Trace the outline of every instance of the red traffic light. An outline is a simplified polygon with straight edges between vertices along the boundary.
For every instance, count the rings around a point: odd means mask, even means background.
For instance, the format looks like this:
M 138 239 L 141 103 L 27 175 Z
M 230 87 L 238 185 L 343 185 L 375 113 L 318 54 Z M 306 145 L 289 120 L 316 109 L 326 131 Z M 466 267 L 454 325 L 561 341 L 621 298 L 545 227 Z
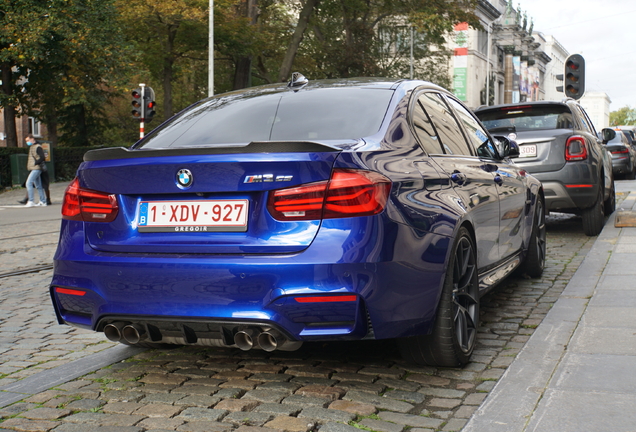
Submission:
M 149 109 L 153 109 L 155 106 L 155 102 L 153 101 L 147 103 L 147 108 Z
M 141 97 L 141 95 L 139 91 L 135 90 L 131 92 L 132 97 L 136 99 L 140 99 Z

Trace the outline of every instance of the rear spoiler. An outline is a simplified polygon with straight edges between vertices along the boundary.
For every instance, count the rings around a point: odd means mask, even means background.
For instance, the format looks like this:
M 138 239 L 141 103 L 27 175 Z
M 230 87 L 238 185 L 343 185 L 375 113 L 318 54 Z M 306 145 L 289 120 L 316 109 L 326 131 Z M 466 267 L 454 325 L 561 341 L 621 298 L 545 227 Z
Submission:
M 339 152 L 343 150 L 325 144 L 309 141 L 266 141 L 264 142 L 252 142 L 246 145 L 225 145 L 210 147 L 203 146 L 199 147 L 155 149 L 138 149 L 132 150 L 122 147 L 105 148 L 101 149 L 91 150 L 85 153 L 83 159 L 85 161 L 91 161 L 153 157 L 170 157 L 186 155 L 236 154 L 251 153 L 295 153 L 304 152 L 308 153 L 327 152 Z

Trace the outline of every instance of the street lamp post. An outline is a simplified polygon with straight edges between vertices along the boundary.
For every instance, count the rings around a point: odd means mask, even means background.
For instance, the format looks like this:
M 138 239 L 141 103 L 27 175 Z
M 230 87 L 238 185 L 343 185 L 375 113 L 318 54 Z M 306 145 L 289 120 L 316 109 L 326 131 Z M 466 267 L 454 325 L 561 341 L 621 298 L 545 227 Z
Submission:
M 209 0 L 209 50 L 208 57 L 209 55 L 208 76 L 208 95 L 209 97 L 214 95 L 214 11 L 213 13 L 214 0 Z

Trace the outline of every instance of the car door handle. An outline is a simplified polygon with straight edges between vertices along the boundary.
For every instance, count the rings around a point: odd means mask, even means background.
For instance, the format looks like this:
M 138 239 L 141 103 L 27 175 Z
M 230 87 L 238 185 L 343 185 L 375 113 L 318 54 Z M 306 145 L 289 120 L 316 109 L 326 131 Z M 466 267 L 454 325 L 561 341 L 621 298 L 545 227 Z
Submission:
M 451 174 L 451 180 L 459 185 L 463 185 L 466 181 L 467 180 L 467 176 L 459 171 L 456 171 Z
M 503 179 L 501 175 L 497 174 L 494 178 L 494 181 L 499 185 L 503 184 Z

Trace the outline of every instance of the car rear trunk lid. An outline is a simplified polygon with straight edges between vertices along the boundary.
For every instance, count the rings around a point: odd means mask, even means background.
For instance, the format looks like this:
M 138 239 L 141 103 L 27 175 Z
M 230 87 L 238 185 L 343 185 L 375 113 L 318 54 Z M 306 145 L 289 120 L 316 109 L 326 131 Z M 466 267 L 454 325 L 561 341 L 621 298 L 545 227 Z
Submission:
M 266 206 L 268 193 L 273 190 L 303 184 L 328 180 L 340 150 L 326 145 L 304 142 L 282 142 L 276 143 L 255 143 L 240 147 L 130 151 L 123 149 L 110 149 L 88 153 L 78 172 L 81 187 L 116 195 L 120 213 L 112 223 L 85 222 L 85 231 L 88 244 L 95 250 L 107 252 L 176 254 L 268 254 L 293 253 L 303 250 L 311 243 L 321 225 L 319 220 L 283 222 L 275 220 L 269 213 Z
M 565 153 L 565 145 L 568 139 L 574 132 L 570 129 L 560 129 L 554 130 L 518 132 L 515 141 L 520 145 L 520 157 L 514 160 L 516 164 L 521 166 L 531 173 L 536 173 L 556 171 L 560 170 L 566 164 Z

